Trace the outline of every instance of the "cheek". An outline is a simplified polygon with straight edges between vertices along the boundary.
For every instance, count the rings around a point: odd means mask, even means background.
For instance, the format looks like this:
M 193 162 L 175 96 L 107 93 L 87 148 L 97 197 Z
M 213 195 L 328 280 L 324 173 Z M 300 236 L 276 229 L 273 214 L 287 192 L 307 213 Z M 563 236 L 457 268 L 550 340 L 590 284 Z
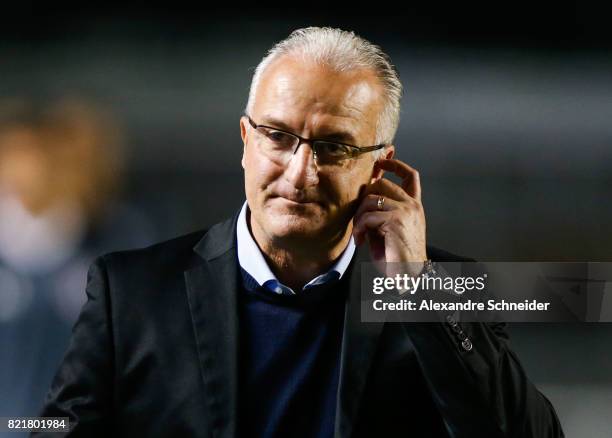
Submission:
M 362 172 L 352 172 L 345 174 L 338 174 L 330 176 L 330 179 L 328 183 L 328 187 L 332 188 L 332 195 L 342 207 L 352 203 L 359 197 L 360 190 L 365 184 L 369 183 L 369 174 L 365 174 Z
M 244 155 L 243 160 L 246 190 L 256 192 L 264 189 L 269 186 L 271 182 L 278 178 L 282 173 L 282 169 L 278 166 L 268 160 L 263 159 L 263 158 L 247 148 Z
M 373 163 L 364 160 L 351 172 L 345 176 L 344 184 L 346 185 L 346 190 L 347 196 L 351 201 L 356 199 L 359 195 L 361 189 L 370 183 L 373 169 Z

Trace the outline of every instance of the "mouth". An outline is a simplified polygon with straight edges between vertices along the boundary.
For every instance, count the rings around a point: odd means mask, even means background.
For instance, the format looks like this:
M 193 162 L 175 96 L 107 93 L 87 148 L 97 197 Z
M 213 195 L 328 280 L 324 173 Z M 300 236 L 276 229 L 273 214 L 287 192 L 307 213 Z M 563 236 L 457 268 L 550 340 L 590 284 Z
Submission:
M 303 206 L 319 204 L 317 201 L 300 198 L 283 196 L 281 195 L 277 195 L 273 197 L 274 198 L 279 199 L 291 205 L 294 205 L 299 206 L 297 205 Z

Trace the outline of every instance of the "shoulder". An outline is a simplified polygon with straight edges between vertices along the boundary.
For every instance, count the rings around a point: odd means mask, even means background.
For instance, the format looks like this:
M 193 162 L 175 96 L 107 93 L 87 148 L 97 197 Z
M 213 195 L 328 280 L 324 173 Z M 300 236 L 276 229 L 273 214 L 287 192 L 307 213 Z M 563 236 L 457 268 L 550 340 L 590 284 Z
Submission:
M 203 229 L 183 235 L 142 248 L 133 249 L 113 252 L 102 255 L 98 258 L 105 266 L 108 271 L 117 274 L 134 274 L 144 272 L 151 274 L 166 272 L 170 269 L 177 271 L 182 271 L 188 268 L 195 255 L 193 248 L 205 235 L 208 229 Z

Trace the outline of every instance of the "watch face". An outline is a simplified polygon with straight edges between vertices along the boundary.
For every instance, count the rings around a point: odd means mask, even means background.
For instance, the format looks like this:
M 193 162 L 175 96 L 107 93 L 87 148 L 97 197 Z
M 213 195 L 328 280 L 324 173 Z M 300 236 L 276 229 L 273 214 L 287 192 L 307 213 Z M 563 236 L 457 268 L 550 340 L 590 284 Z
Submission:
M 433 262 L 430 260 L 428 260 L 424 262 L 424 272 L 426 276 L 432 276 L 436 275 L 436 273 Z

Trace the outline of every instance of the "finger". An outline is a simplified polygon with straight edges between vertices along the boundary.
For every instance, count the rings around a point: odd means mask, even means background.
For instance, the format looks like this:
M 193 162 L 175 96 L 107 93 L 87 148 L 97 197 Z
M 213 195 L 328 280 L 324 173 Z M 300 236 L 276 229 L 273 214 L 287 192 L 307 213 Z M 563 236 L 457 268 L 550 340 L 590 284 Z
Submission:
M 357 244 L 359 244 L 363 241 L 363 237 L 366 232 L 371 229 L 375 229 L 379 230 L 381 226 L 389 220 L 391 212 L 379 211 L 364 212 L 360 217 L 354 219 L 353 228 L 353 235 Z
M 411 198 L 409 194 L 401 187 L 397 184 L 390 180 L 386 178 L 380 178 L 373 183 L 368 185 L 365 189 L 363 195 L 366 196 L 370 194 L 380 195 L 400 201 L 405 201 Z
M 377 164 L 381 169 L 392 172 L 402 179 L 402 188 L 412 197 L 420 201 L 421 199 L 421 191 L 420 176 L 418 171 L 402 161 L 395 159 L 382 159 L 377 161 Z
M 384 200 L 382 205 L 383 209 L 379 208 L 379 200 L 382 195 L 378 194 L 369 194 L 363 198 L 353 217 L 357 218 L 367 211 L 388 211 L 400 208 L 400 202 L 388 197 L 383 196 Z

